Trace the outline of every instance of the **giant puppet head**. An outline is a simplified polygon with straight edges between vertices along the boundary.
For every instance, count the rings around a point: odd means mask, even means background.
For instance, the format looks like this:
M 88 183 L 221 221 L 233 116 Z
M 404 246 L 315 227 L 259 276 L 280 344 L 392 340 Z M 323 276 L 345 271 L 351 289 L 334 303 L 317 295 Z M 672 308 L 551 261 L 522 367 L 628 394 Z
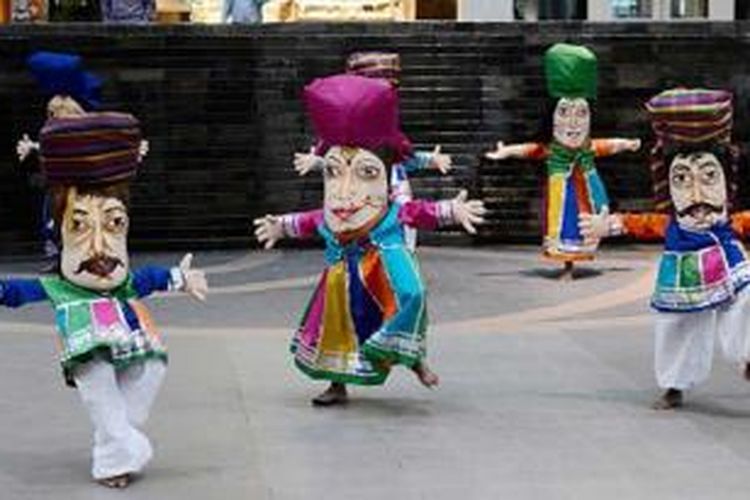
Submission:
M 61 256 L 61 273 L 65 279 L 81 287 L 98 291 L 111 290 L 121 285 L 128 277 L 129 263 L 127 248 L 129 185 L 139 163 L 140 130 L 138 121 L 130 115 L 119 113 L 91 113 L 78 117 L 49 119 L 42 130 L 40 138 L 40 154 L 42 167 L 53 196 L 54 217 L 61 232 L 62 247 Z
M 663 92 L 649 100 L 646 107 L 650 115 L 657 142 L 652 152 L 652 172 L 657 205 L 657 209 L 664 210 L 671 207 L 679 224 L 687 229 L 704 230 L 727 219 L 736 191 L 736 181 L 738 150 L 731 142 L 732 114 L 732 95 L 728 91 L 678 88 Z
M 548 92 L 557 101 L 554 109 L 552 126 L 554 141 L 569 149 L 578 149 L 588 145 L 590 138 L 591 114 L 588 100 L 596 98 L 597 88 L 597 58 L 587 47 L 560 43 L 554 45 L 545 53 L 544 66 Z
M 324 172 L 324 214 L 327 225 L 334 233 L 341 235 L 366 229 L 377 223 L 387 210 L 389 199 L 388 179 L 390 166 L 408 154 L 411 146 L 408 140 L 400 130 L 397 95 L 395 90 L 386 80 L 350 75 L 339 75 L 316 80 L 305 88 L 304 97 L 307 112 L 312 122 L 318 142 L 317 153 L 325 158 L 326 164 Z

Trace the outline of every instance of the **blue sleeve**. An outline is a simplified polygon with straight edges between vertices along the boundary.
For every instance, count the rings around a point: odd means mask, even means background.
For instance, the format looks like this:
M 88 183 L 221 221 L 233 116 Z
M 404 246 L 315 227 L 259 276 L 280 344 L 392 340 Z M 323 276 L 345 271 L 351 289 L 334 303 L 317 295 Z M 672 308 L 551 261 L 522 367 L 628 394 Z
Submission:
M 160 266 L 146 266 L 136 270 L 132 273 L 132 285 L 139 298 L 146 296 L 156 291 L 165 291 L 169 289 L 172 283 L 171 276 L 171 270 Z
M 432 159 L 432 153 L 416 151 L 413 155 L 409 157 L 402 162 L 403 167 L 407 173 L 413 173 L 420 170 L 424 170 L 428 168 L 430 163 Z
M 28 303 L 46 300 L 48 296 L 39 279 L 24 280 L 20 279 L 0 280 L 0 304 L 7 307 L 16 308 Z

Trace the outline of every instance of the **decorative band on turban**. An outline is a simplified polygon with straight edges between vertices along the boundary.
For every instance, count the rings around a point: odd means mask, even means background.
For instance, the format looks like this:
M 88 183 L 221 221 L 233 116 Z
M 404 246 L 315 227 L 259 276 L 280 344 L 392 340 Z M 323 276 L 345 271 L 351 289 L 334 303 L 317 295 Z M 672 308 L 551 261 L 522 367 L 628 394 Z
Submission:
M 318 142 L 317 153 L 324 154 L 331 146 L 359 147 L 373 151 L 383 148 L 391 150 L 395 155 L 396 162 L 411 154 L 411 145 L 408 139 L 400 130 L 399 109 L 399 102 L 396 89 L 385 80 L 351 75 L 338 75 L 315 80 L 304 88 L 304 102 Z
M 401 68 L 399 55 L 397 53 L 375 52 L 355 52 L 347 58 L 346 69 L 346 73 L 372 78 L 382 78 L 390 81 L 393 85 L 398 86 L 400 82 Z
M 595 99 L 597 94 L 598 71 L 596 55 L 589 49 L 583 46 L 560 43 L 557 43 L 547 50 L 544 57 L 544 67 L 548 93 L 555 98 L 578 98 Z
M 84 109 L 89 110 L 95 109 L 99 106 L 101 85 L 101 80 L 90 72 L 84 71 L 82 61 L 80 56 L 73 54 L 40 51 L 32 54 L 27 60 L 27 65 L 43 92 L 49 95 L 66 95 L 71 97 L 81 104 Z
M 733 100 L 731 92 L 723 90 L 675 88 L 663 92 L 651 98 L 645 105 L 657 140 L 651 152 L 651 170 L 654 186 L 656 210 L 667 210 L 671 205 L 669 190 L 669 165 L 667 165 L 665 155 L 667 151 L 693 150 L 700 149 L 711 151 L 717 148 L 723 148 L 727 155 L 725 168 L 729 196 L 731 200 L 736 189 L 736 177 L 740 150 L 730 142 L 733 122 Z
M 662 92 L 648 101 L 646 107 L 651 119 L 653 129 L 658 139 L 665 143 L 698 143 L 710 141 L 723 142 L 730 142 L 731 137 L 733 110 L 731 93 L 723 90 L 693 89 L 677 88 Z
M 40 134 L 40 156 L 42 169 L 48 182 L 55 184 L 87 185 L 106 184 L 126 180 L 135 176 L 139 162 L 139 151 L 141 139 L 141 133 L 138 120 L 130 114 L 120 113 L 90 113 L 81 117 L 69 118 L 55 118 L 47 121 Z

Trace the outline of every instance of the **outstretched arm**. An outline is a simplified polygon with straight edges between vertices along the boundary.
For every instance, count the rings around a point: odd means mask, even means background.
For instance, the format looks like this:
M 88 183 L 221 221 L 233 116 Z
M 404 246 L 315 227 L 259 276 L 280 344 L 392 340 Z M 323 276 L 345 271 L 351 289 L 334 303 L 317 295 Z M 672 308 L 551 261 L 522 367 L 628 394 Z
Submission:
M 170 269 L 159 266 L 146 266 L 134 271 L 132 277 L 132 285 L 138 297 L 143 297 L 151 294 L 156 291 L 165 291 L 170 290 L 186 292 L 194 298 L 201 301 L 205 300 L 208 286 L 203 270 L 192 268 L 192 254 L 185 254 L 179 265 Z
M 641 139 L 609 138 L 606 139 L 594 139 L 591 141 L 591 145 L 596 157 L 601 157 L 613 155 L 623 152 L 628 151 L 634 152 L 639 150 L 641 146 Z
M 323 221 L 323 209 L 311 210 L 313 211 L 286 214 L 278 216 L 270 214 L 254 220 L 256 238 L 267 249 L 272 248 L 276 242 L 285 237 L 294 238 L 308 238 L 315 235 L 318 227 Z
M 467 190 L 461 190 L 456 198 L 452 200 L 443 200 L 435 202 L 422 200 L 408 201 L 399 208 L 399 219 L 403 224 L 420 229 L 434 229 L 438 227 L 456 224 L 462 225 L 467 232 L 474 234 L 476 230 L 473 224 L 480 224 L 484 222 L 483 216 L 486 212 L 483 202 L 479 200 L 468 200 Z
M 618 214 L 620 213 L 610 214 L 606 208 L 598 214 L 592 214 L 582 213 L 579 217 L 579 229 L 585 240 L 590 241 L 596 241 L 609 236 L 628 235 L 643 241 L 654 241 L 664 239 L 671 216 L 659 213 L 644 213 L 640 214 L 630 213 Z
M 750 211 L 740 211 L 742 212 L 737 212 L 731 215 L 731 224 L 734 231 L 741 237 L 745 237 L 750 234 Z
M 447 174 L 452 168 L 452 160 L 450 155 L 442 154 L 440 145 L 437 145 L 431 153 L 425 152 L 417 151 L 411 156 L 403 161 L 402 165 L 408 174 L 421 170 L 432 169 L 437 170 L 443 174 Z
M 16 308 L 28 303 L 42 301 L 48 298 L 46 292 L 39 279 L 11 279 L 7 280 L 0 280 L 0 304 L 7 307 Z
M 520 158 L 541 160 L 546 158 L 549 154 L 548 148 L 543 143 L 526 143 L 507 145 L 501 141 L 497 141 L 496 150 L 485 153 L 485 158 L 496 160 L 501 160 L 511 158 Z

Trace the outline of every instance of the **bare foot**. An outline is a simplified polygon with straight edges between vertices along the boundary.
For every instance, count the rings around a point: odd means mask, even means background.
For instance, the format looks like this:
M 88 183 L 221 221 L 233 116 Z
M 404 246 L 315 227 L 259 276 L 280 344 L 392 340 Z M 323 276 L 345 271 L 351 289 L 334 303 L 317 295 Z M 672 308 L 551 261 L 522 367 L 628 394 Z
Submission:
M 348 400 L 346 385 L 341 383 L 333 383 L 323 392 L 311 400 L 314 406 L 329 406 L 345 404 Z
M 652 409 L 659 410 L 667 410 L 679 408 L 683 405 L 683 393 L 679 390 L 670 388 L 661 395 L 652 405 Z
M 417 376 L 419 380 L 425 387 L 429 388 L 433 388 L 439 386 L 439 378 L 437 374 L 431 370 L 427 364 L 423 362 L 419 362 L 421 363 L 416 364 L 412 369 Z
M 110 488 L 119 489 L 123 489 L 127 487 L 130 483 L 131 478 L 130 474 L 124 474 L 115 476 L 98 480 L 98 483 L 102 485 Z
M 573 281 L 575 277 L 574 276 L 574 263 L 571 261 L 565 261 L 563 270 L 558 278 L 562 281 Z

